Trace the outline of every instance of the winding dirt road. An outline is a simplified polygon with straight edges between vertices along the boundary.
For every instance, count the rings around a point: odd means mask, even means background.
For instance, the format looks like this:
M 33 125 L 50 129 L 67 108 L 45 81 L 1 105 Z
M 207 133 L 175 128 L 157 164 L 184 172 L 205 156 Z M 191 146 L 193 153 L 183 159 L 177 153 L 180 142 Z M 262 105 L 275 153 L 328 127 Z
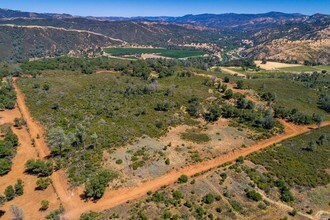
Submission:
M 40 29 L 47 30 L 47 29 L 64 31 L 68 32 L 72 32 L 85 33 L 98 36 L 101 36 L 110 40 L 119 42 L 124 45 L 128 43 L 118 38 L 113 38 L 109 36 L 96 32 L 86 30 L 72 29 L 68 29 L 59 27 L 49 26 L 28 25 L 24 25 L 8 24 L 0 24 L 0 27 L 14 27 L 19 28 L 36 29 Z
M 69 219 L 79 219 L 80 214 L 90 210 L 97 211 L 101 211 L 118 205 L 128 201 L 133 200 L 145 195 L 149 191 L 155 191 L 166 185 L 170 185 L 176 182 L 179 177 L 183 174 L 190 176 L 216 168 L 227 162 L 236 160 L 240 156 L 245 156 L 287 139 L 307 132 L 316 127 L 317 126 L 298 126 L 282 121 L 281 122 L 284 127 L 284 133 L 279 135 L 259 142 L 251 146 L 237 150 L 231 152 L 220 156 L 214 159 L 206 161 L 178 169 L 174 170 L 159 177 L 145 182 L 143 184 L 133 187 L 117 189 L 118 190 L 108 189 L 102 199 L 96 202 L 81 200 L 80 196 L 82 192 L 82 188 L 70 190 L 65 173 L 62 171 L 55 172 L 52 176 L 54 187 L 66 211 L 65 217 Z M 24 96 L 15 83 L 13 84 L 17 93 L 17 102 L 22 114 L 26 121 L 32 138 L 35 138 L 36 142 L 36 149 L 38 150 L 40 158 L 44 158 L 50 154 L 45 140 L 45 132 L 41 125 L 33 119 L 29 112 L 24 100 Z M 322 123 L 322 126 L 326 126 L 330 125 L 330 121 Z M 36 138 L 39 133 L 40 139 Z

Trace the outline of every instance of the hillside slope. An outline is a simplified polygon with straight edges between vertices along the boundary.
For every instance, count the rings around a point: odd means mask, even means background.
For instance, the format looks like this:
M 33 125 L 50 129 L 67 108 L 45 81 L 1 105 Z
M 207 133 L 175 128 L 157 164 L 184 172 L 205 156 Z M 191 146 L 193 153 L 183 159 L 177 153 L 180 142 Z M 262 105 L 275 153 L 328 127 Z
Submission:
M 6 26 L 0 26 L 0 60 L 19 61 L 30 58 L 49 57 L 64 55 L 71 52 L 74 55 L 87 55 L 90 53 L 97 52 L 100 46 L 105 46 L 120 45 L 122 42 L 100 35 L 93 34 L 86 32 L 68 31 L 64 30 L 49 28 L 28 27 Z
M 185 24 L 180 24 L 164 22 L 134 21 L 108 21 L 84 18 L 71 18 L 67 19 L 17 19 L 9 21 L 4 21 L 0 23 L 23 25 L 29 25 L 48 26 L 59 27 L 69 29 L 87 30 L 99 33 L 126 41 L 130 43 L 147 44 L 168 44 L 169 41 L 173 43 L 180 43 L 193 41 L 196 42 L 202 42 L 216 40 L 218 37 L 218 31 L 214 29 L 205 27 L 196 26 Z
M 312 16 L 307 17 L 300 21 L 288 21 L 279 26 L 269 28 L 265 28 L 258 30 L 250 31 L 251 34 L 249 39 L 253 42 L 253 45 L 241 53 L 245 56 L 252 57 L 259 59 L 265 58 L 279 60 L 293 60 L 301 62 L 305 60 L 329 64 L 330 62 L 330 17 L 329 15 L 323 15 L 317 14 Z
M 148 45 L 166 47 L 176 47 L 182 45 L 195 45 L 201 43 L 206 47 L 223 56 L 227 54 L 237 54 L 236 57 L 250 57 L 260 59 L 268 59 L 302 63 L 306 60 L 316 63 L 330 64 L 330 46 L 329 39 L 330 15 L 317 14 L 310 16 L 298 14 L 289 14 L 277 12 L 272 12 L 261 14 L 215 14 L 188 15 L 181 17 L 151 17 L 117 18 L 76 17 L 71 15 L 49 14 L 41 14 L 0 9 L 0 25 L 15 25 L 15 28 L 0 28 L 1 46 L 6 51 L 0 51 L 0 59 L 19 60 L 27 58 L 50 56 L 65 55 L 72 51 L 77 55 L 82 53 L 78 51 L 101 46 L 109 46 L 116 45 L 126 42 L 131 44 Z M 38 43 L 28 43 L 33 38 L 38 39 Z M 116 41 L 112 38 L 123 40 L 122 42 Z M 48 32 L 54 32 L 59 31 L 53 35 Z M 18 32 L 19 28 L 23 29 Z

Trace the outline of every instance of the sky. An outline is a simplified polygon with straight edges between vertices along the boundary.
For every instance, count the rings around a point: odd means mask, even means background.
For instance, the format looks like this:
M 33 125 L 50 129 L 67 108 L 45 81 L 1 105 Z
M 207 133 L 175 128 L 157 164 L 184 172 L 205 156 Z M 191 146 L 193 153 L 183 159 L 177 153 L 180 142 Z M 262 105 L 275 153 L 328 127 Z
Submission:
M 271 11 L 275 11 L 291 13 L 300 13 L 308 15 L 317 13 L 330 14 L 330 0 L 0 0 L 0 8 L 5 8 L 9 9 L 33 12 L 66 13 L 74 15 L 87 16 L 120 16 L 124 17 L 139 16 L 180 16 L 188 14 L 194 14 L 211 13 L 215 14 L 228 13 L 262 13 Z

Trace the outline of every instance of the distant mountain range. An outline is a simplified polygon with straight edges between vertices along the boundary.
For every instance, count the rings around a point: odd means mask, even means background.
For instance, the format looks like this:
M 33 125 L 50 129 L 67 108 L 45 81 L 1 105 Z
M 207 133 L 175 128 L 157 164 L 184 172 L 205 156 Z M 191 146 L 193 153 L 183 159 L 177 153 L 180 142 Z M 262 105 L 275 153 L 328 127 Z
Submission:
M 64 14 L 46 13 L 42 13 L 28 12 L 24 12 L 16 10 L 4 9 L 0 9 L 0 19 L 5 20 L 18 18 L 35 19 L 58 18 L 66 18 L 75 17 L 73 16 L 68 14 Z
M 118 17 L 88 17 L 74 16 L 67 14 L 39 13 L 24 12 L 4 9 L 0 9 L 0 60 L 18 61 L 29 58 L 70 54 L 81 55 L 88 51 L 99 50 L 99 47 L 133 44 L 169 47 L 195 46 L 199 44 L 208 45 L 203 48 L 221 53 L 223 57 L 236 58 L 227 54 L 236 54 L 236 56 L 262 58 L 299 62 L 306 60 L 323 63 L 330 63 L 330 15 L 317 14 L 310 16 L 299 14 L 290 14 L 278 12 L 272 12 L 260 14 L 213 14 L 187 15 L 180 17 L 134 17 L 130 18 Z

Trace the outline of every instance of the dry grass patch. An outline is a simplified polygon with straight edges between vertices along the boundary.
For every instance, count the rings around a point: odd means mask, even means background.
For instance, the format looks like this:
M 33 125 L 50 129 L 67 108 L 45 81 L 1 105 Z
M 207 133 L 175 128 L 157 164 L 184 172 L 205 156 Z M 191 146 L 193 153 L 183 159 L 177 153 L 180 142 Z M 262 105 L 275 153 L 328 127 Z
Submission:
M 185 140 L 200 144 L 201 143 L 205 143 L 210 141 L 211 139 L 207 134 L 201 133 L 197 130 L 195 129 L 191 129 L 181 134 L 181 138 Z

